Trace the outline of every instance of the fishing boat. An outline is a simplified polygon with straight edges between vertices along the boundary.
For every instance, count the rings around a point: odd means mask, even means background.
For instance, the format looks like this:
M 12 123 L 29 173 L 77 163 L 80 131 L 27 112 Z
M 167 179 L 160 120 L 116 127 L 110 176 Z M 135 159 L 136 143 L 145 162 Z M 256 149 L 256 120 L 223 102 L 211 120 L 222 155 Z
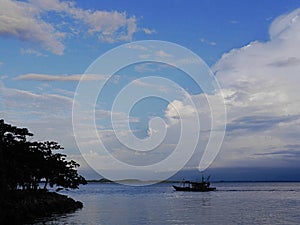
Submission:
M 202 180 L 201 182 L 183 181 L 181 182 L 181 186 L 179 186 L 173 185 L 173 188 L 177 191 L 184 191 L 199 192 L 203 192 L 214 191 L 217 189 L 214 187 L 210 187 L 210 183 L 209 180 L 210 176 L 205 180 L 203 176 L 202 175 Z

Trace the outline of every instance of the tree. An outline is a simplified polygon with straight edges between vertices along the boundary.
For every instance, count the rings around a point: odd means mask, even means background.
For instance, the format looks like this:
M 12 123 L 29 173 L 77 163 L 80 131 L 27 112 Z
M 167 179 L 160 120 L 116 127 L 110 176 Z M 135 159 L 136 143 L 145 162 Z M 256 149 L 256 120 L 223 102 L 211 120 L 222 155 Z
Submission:
M 55 141 L 35 142 L 29 141 L 28 138 L 33 136 L 33 134 L 29 132 L 27 128 L 19 128 L 5 123 L 4 120 L 0 120 L 0 188 L 2 191 L 19 189 L 26 190 L 35 190 L 39 188 L 39 184 L 43 181 L 45 182 L 43 189 L 47 189 L 48 184 L 52 187 L 58 187 L 75 189 L 81 184 L 86 184 L 86 180 L 78 174 L 76 168 L 78 168 L 79 164 L 72 160 L 67 162 L 66 155 L 59 153 L 53 153 L 54 150 L 60 150 L 64 149 Z
M 34 136 L 25 128 L 18 128 L 9 124 L 5 124 L 4 120 L 0 120 L 0 182 L 0 186 L 2 190 L 11 189 L 16 189 L 18 184 L 18 180 L 23 180 L 25 172 L 22 170 L 22 166 L 26 166 L 19 163 L 23 160 L 23 152 L 21 152 L 21 149 L 26 149 L 28 146 L 26 142 L 27 136 Z

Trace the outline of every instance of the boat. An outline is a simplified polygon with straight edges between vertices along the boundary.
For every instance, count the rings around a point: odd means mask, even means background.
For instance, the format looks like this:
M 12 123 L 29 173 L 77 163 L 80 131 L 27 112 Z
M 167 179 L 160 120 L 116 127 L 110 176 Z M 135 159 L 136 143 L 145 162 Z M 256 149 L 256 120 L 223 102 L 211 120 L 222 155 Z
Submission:
M 184 181 L 184 179 L 181 183 L 181 186 L 179 186 L 173 185 L 173 188 L 177 191 L 182 191 L 199 192 L 205 192 L 214 191 L 217 189 L 214 187 L 210 187 L 210 183 L 209 180 L 210 176 L 205 180 L 203 176 L 202 177 L 202 181 L 200 182 Z

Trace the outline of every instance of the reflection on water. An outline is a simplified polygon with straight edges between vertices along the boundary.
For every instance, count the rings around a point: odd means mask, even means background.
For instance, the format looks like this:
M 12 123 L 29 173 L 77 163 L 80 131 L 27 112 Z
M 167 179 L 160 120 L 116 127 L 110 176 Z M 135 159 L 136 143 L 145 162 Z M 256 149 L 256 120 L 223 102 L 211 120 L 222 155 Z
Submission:
M 204 193 L 194 192 L 176 192 L 172 189 L 171 184 L 159 184 L 143 187 L 132 187 L 115 184 L 98 184 L 96 183 L 83 186 L 78 190 L 65 193 L 85 204 L 83 209 L 67 215 L 58 215 L 38 221 L 34 224 L 85 224 L 89 225 L 98 224 L 140 224 L 138 225 L 147 224 L 298 224 L 300 220 L 300 183 L 216 183 L 217 191 Z

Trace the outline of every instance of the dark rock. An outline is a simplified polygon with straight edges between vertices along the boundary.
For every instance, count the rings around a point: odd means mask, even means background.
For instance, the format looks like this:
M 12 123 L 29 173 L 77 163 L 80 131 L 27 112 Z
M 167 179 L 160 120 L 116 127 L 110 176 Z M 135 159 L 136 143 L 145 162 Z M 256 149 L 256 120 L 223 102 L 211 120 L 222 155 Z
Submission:
M 70 197 L 53 192 L 49 192 L 41 190 L 36 191 L 16 191 L 5 193 L 5 196 L 1 196 L 2 200 L 0 203 L 0 224 L 20 224 L 32 221 L 36 219 L 41 217 L 45 217 L 49 216 L 53 214 L 60 214 L 74 212 L 74 211 L 83 207 L 82 203 L 71 198 Z

